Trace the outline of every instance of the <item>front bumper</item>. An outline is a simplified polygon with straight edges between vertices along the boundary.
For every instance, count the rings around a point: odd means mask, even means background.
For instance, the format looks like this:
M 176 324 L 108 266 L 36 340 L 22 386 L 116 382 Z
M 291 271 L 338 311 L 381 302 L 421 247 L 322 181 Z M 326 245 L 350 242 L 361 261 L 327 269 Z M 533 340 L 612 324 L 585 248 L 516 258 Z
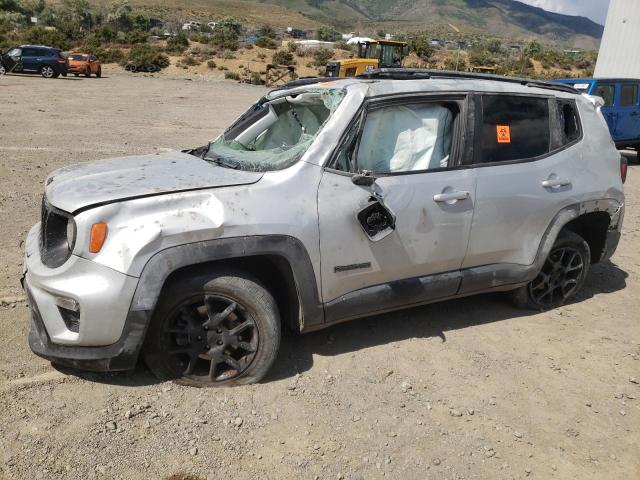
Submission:
M 29 342 L 32 352 L 58 363 L 85 369 L 102 370 L 127 369 L 134 366 L 148 320 L 146 312 L 128 312 L 138 282 L 137 278 L 128 276 L 104 266 L 74 255 L 61 266 L 53 269 L 47 267 L 41 262 L 39 248 L 39 236 L 40 228 L 37 224 L 29 233 L 26 244 L 25 267 L 23 286 L 27 293 L 32 314 L 32 321 Z M 74 328 L 66 321 L 60 306 L 74 301 L 79 307 L 78 321 Z M 139 319 L 144 319 L 141 329 Z

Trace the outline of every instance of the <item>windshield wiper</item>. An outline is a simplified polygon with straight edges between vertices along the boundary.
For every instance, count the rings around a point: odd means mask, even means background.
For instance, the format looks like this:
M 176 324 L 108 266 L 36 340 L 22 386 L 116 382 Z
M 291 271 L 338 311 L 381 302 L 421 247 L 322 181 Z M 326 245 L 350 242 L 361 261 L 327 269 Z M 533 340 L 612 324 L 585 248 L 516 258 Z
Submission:
M 204 157 L 202 158 L 206 161 L 225 168 L 235 169 L 239 169 L 239 164 L 228 160 L 222 157 L 217 157 L 217 156 L 212 158 Z

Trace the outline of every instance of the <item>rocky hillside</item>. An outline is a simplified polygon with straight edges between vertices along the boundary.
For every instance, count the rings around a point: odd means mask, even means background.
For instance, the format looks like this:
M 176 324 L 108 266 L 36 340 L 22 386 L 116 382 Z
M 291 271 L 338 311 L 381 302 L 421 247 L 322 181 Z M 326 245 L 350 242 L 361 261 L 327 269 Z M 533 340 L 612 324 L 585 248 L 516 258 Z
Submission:
M 602 26 L 586 18 L 553 13 L 513 0 L 261 0 L 264 2 L 278 5 L 320 21 L 331 23 L 343 28 L 361 26 L 365 27 L 371 23 L 384 23 L 395 24 L 405 30 L 419 30 L 429 26 L 453 24 L 464 31 L 489 33 L 518 38 L 537 37 L 547 41 L 570 44 L 586 48 L 593 48 L 598 44 L 603 32 Z

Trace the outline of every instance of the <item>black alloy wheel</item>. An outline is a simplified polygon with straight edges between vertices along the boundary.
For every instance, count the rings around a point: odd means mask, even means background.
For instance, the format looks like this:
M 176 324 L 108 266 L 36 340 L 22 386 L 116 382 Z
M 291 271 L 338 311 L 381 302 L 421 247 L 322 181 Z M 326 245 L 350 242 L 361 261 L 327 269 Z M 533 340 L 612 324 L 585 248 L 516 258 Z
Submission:
M 562 231 L 559 235 L 541 270 L 531 282 L 513 291 L 512 296 L 514 303 L 521 308 L 540 310 L 546 310 L 555 308 L 570 302 L 584 284 L 591 265 L 591 250 L 586 241 L 576 233 L 569 231 Z
M 195 380 L 203 380 L 211 382 L 225 381 L 240 376 L 251 364 L 258 350 L 259 334 L 254 320 L 244 307 L 233 300 L 219 295 L 208 294 L 203 297 L 191 299 L 183 303 L 175 313 L 166 330 L 168 348 L 167 353 L 173 357 L 183 369 L 181 376 L 191 377 Z
M 214 271 L 195 268 L 174 276 L 163 289 L 151 319 L 142 352 L 147 366 L 160 380 L 175 380 L 183 384 L 200 387 L 213 387 L 256 383 L 265 376 L 276 359 L 281 337 L 280 317 L 277 304 L 273 296 L 257 279 L 239 270 Z
M 547 259 L 542 270 L 538 275 L 529 285 L 531 298 L 538 304 L 547 308 L 559 303 L 565 303 L 575 292 L 585 269 L 585 262 L 583 258 L 583 252 L 574 247 L 561 247 L 553 250 Z

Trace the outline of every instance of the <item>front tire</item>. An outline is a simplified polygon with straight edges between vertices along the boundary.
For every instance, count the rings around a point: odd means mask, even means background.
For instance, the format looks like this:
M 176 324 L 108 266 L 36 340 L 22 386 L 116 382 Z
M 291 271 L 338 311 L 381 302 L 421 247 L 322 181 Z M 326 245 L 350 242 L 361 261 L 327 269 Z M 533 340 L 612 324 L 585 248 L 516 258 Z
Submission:
M 563 305 L 572 300 L 583 285 L 590 269 L 591 263 L 591 252 L 588 244 L 581 236 L 569 231 L 562 231 L 558 237 L 542 269 L 532 282 L 512 292 L 513 300 L 516 305 L 521 308 L 537 310 L 547 310 L 556 308 Z
M 96 73 L 96 77 L 99 78 L 101 78 L 101 68 L 99 68 Z
M 217 273 L 203 272 L 180 276 L 165 287 L 152 318 L 143 349 L 143 356 L 149 369 L 161 380 L 175 379 L 183 384 L 202 387 L 227 386 L 256 383 L 266 375 L 276 358 L 281 338 L 279 311 L 274 298 L 257 280 L 239 271 L 222 271 Z

